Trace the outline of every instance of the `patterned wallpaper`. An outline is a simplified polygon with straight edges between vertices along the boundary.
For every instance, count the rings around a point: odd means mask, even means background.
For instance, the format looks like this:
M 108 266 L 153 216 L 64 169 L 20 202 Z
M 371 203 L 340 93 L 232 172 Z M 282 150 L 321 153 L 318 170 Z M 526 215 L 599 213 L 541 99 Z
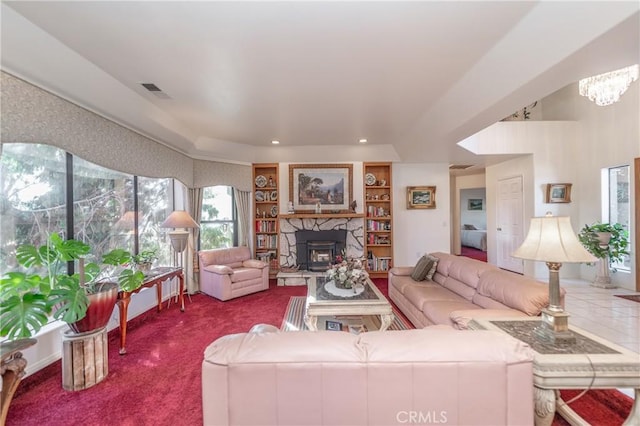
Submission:
M 41 143 L 56 146 L 93 163 L 118 171 L 148 177 L 176 178 L 188 187 L 209 186 L 221 184 L 230 185 L 243 190 L 251 190 L 252 177 L 251 166 L 202 160 L 195 160 L 189 157 L 57 96 L 4 72 L 0 72 L 0 97 L 2 111 L 0 133 L 0 143 Z

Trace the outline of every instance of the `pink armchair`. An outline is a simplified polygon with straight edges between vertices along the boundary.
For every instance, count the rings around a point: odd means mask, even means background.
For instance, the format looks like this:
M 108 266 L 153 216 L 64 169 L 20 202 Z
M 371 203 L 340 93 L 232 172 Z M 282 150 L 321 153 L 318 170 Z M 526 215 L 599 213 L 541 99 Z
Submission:
M 202 292 L 223 301 L 268 289 L 269 285 L 269 265 L 263 261 L 252 259 L 249 247 L 234 247 L 222 249 L 205 250 L 199 251 L 200 279 L 200 288 Z

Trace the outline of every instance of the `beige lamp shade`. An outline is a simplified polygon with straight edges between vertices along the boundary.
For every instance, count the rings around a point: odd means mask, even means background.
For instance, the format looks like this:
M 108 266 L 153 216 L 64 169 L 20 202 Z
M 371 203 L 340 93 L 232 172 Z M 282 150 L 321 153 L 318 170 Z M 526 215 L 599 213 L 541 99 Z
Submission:
M 163 228 L 199 228 L 199 226 L 191 216 L 185 210 L 176 210 L 170 214 L 164 222 L 160 226 Z M 168 233 L 171 241 L 172 246 L 176 252 L 181 253 L 185 250 L 188 244 L 189 231 L 183 230 L 175 230 Z
M 191 216 L 186 211 L 182 210 L 176 210 L 170 214 L 167 218 L 159 227 L 166 228 L 199 228 L 199 226 Z
M 542 217 L 535 217 L 531 219 L 529 231 L 525 240 L 522 244 L 511 256 L 522 259 L 546 262 L 563 263 L 580 263 L 595 262 L 597 259 L 582 246 L 572 228 L 569 217 L 548 216 Z

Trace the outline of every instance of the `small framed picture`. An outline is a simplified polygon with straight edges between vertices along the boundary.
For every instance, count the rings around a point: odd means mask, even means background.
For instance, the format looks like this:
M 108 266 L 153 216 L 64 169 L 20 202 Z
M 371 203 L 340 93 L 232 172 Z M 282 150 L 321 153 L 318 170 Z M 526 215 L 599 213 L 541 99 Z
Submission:
M 435 196 L 436 190 L 436 186 L 407 186 L 407 209 L 435 209 L 436 205 Z
M 468 206 L 467 210 L 472 211 L 479 211 L 483 210 L 483 200 L 481 199 L 468 199 Z
M 572 184 L 568 183 L 554 183 L 552 184 L 547 184 L 546 199 L 546 203 L 571 203 L 571 190 Z
M 341 331 L 342 329 L 342 325 L 340 322 L 336 321 L 327 320 L 326 323 L 326 330 L 333 331 Z

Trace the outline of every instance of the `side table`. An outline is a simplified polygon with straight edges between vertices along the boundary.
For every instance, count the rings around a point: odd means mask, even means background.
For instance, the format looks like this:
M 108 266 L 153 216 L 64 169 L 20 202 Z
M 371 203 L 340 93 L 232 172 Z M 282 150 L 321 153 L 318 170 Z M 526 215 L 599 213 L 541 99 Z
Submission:
M 21 351 L 35 344 L 37 339 L 29 338 L 10 341 L 5 341 L 0 343 L 0 374 L 2 378 L 2 390 L 0 396 L 0 425 L 4 425 L 5 423 L 9 407 L 14 394 L 24 375 L 27 362 L 22 356 Z
M 635 400 L 630 413 L 623 425 L 640 425 L 640 354 L 635 353 L 577 327 L 569 326 L 569 330 L 576 336 L 576 343 L 554 344 L 538 342 L 531 331 L 542 321 L 537 317 L 530 318 L 495 318 L 475 319 L 469 323 L 469 328 L 473 330 L 482 329 L 499 331 L 510 335 L 530 345 L 535 352 L 533 365 L 535 406 L 535 425 L 551 425 L 556 411 L 573 425 L 589 425 L 578 414 L 562 401 L 559 394 L 559 389 L 600 389 L 633 388 L 635 393 Z

